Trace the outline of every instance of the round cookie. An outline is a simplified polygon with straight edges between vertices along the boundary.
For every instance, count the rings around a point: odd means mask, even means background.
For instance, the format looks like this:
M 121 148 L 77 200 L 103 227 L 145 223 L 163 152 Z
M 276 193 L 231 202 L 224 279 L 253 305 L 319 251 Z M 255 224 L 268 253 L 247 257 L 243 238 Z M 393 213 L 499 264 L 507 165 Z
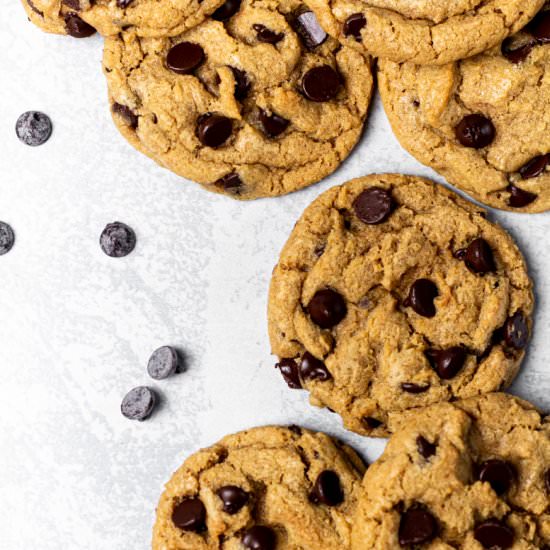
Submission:
M 389 434 L 388 416 L 443 401 L 469 397 L 504 388 L 515 378 L 529 337 L 533 304 L 532 286 L 521 254 L 506 231 L 486 219 L 484 211 L 435 183 L 420 178 L 397 175 L 372 175 L 332 188 L 315 200 L 299 219 L 282 252 L 271 281 L 268 317 L 272 351 L 281 359 L 277 365 L 289 387 L 309 389 L 312 404 L 326 407 L 340 414 L 347 428 L 365 435 L 383 436 Z
M 550 547 L 550 422 L 531 405 L 510 395 L 496 393 L 462 401 L 431 406 L 401 421 L 381 458 L 370 467 L 364 479 L 352 535 L 352 550 L 385 550 L 405 548 L 461 549 L 466 550 L 501 549 L 544 550 Z
M 355 451 L 323 434 L 313 432 L 294 426 L 289 428 L 277 427 L 262 427 L 227 436 L 218 443 L 191 456 L 176 472 L 168 483 L 158 505 L 152 545 L 153 550 L 249 549 L 266 550 L 336 550 L 349 549 L 351 540 L 351 518 L 356 509 L 357 497 L 365 467 Z
M 440 65 L 475 55 L 497 44 L 526 25 L 542 6 L 546 0 L 455 0 L 451 2 L 428 0 L 308 0 L 308 4 L 316 13 L 324 29 L 347 46 L 354 47 L 374 56 L 398 62 L 411 62 L 421 64 Z
M 304 9 L 297 0 L 245 0 L 236 14 L 226 22 L 211 20 L 173 39 L 141 39 L 132 31 L 106 41 L 104 63 L 114 120 L 120 131 L 133 146 L 177 174 L 203 184 L 207 189 L 242 199 L 281 195 L 317 182 L 335 170 L 350 152 L 361 135 L 371 96 L 373 83 L 370 58 L 329 38 L 319 26 L 312 12 Z
M 550 209 L 550 9 L 540 13 L 525 30 L 499 46 L 473 58 L 442 67 L 430 67 L 380 61 L 379 84 L 385 109 L 394 131 L 402 145 L 421 162 L 430 166 L 447 178 L 451 183 L 485 204 L 507 210 L 525 212 L 540 212 Z

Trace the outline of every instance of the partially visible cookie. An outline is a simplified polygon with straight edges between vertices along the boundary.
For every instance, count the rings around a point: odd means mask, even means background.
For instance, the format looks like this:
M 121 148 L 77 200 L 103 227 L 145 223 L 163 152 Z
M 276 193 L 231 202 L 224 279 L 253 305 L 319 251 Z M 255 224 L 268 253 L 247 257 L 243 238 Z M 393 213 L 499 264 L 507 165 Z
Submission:
M 394 131 L 402 145 L 421 162 L 434 168 L 460 189 L 487 205 L 508 210 L 533 213 L 550 209 L 550 8 L 543 10 L 525 30 L 489 51 L 472 58 L 441 67 L 431 67 L 380 61 L 379 84 L 385 109 Z
M 484 211 L 441 186 L 424 179 L 390 174 L 359 178 L 325 192 L 308 207 L 292 231 L 273 273 L 269 297 L 269 332 L 273 353 L 279 357 L 278 367 L 289 387 L 309 389 L 312 404 L 329 408 L 341 415 L 347 428 L 366 435 L 384 436 L 390 432 L 389 416 L 442 401 L 469 397 L 505 388 L 513 380 L 522 361 L 530 333 L 533 302 L 532 288 L 523 257 L 509 235 L 501 227 L 486 220 Z
M 210 190 L 242 199 L 281 195 L 317 182 L 335 170 L 350 152 L 360 137 L 370 101 L 373 83 L 370 58 L 327 37 L 309 10 L 296 0 L 244 0 L 236 14 L 224 22 L 213 19 L 175 38 L 143 39 L 130 30 L 106 41 L 104 63 L 114 120 L 120 131 L 132 145 L 175 173 L 200 183 Z
M 257 428 L 228 436 L 209 448 L 201 450 L 186 460 L 168 483 L 159 503 L 153 537 L 153 550 L 216 550 L 227 549 L 282 550 L 343 550 L 351 548 L 351 518 L 356 509 L 357 497 L 365 467 L 358 455 L 348 447 L 321 433 L 315 433 L 295 426 Z
M 364 479 L 357 513 L 354 519 L 352 550 L 388 550 L 404 548 L 418 548 L 478 550 L 484 549 L 501 550 L 508 548 L 528 550 L 547 549 L 550 544 L 550 421 L 531 405 L 512 396 L 496 393 L 459 402 L 434 405 L 400 421 L 381 458 L 370 467 Z
M 354 47 L 374 56 L 398 62 L 409 62 L 438 65 L 472 56 L 497 44 L 526 25 L 542 6 L 546 0 L 456 0 L 449 2 L 426 0 L 307 0 L 308 5 L 315 11 L 324 29 L 347 46 Z

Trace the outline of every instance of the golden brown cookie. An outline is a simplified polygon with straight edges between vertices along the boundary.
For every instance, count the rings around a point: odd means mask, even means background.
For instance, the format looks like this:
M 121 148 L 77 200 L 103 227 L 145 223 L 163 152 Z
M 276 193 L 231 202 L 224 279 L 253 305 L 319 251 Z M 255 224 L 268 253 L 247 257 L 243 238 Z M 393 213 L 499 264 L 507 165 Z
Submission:
M 484 211 L 441 186 L 420 178 L 389 174 L 359 178 L 325 192 L 308 207 L 292 231 L 273 274 L 269 297 L 269 332 L 273 353 L 280 358 L 278 366 L 289 387 L 309 389 L 312 404 L 330 408 L 341 415 L 346 427 L 361 434 L 380 436 L 389 434 L 388 416 L 435 403 L 496 391 L 509 385 L 518 371 L 529 337 L 534 296 L 523 257 L 509 235 L 502 228 L 486 219 Z
M 159 503 L 153 537 L 153 550 L 219 550 L 223 549 L 288 550 L 349 550 L 351 538 L 351 517 L 355 511 L 358 493 L 365 466 L 353 450 L 321 433 L 315 433 L 295 426 L 290 428 L 274 427 L 256 428 L 226 437 L 211 447 L 200 451 L 187 459 L 168 483 Z

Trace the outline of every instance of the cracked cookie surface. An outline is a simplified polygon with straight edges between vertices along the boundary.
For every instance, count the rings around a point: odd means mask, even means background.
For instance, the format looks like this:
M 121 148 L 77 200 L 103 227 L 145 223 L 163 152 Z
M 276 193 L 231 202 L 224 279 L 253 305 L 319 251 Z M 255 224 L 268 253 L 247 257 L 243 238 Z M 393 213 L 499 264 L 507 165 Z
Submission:
M 453 403 L 438 404 L 401 419 L 383 455 L 369 469 L 364 479 L 352 536 L 354 550 L 370 549 L 381 550 L 416 548 L 479 550 L 486 548 L 497 550 L 508 548 L 527 550 L 547 549 L 550 542 L 550 421 L 531 405 L 510 395 L 496 393 Z
M 220 442 L 193 455 L 177 470 L 168 483 L 159 503 L 153 537 L 153 550 L 249 549 L 338 550 L 349 548 L 351 541 L 351 517 L 354 513 L 365 465 L 353 450 L 325 435 L 293 426 L 256 428 L 225 437 Z
M 379 85 L 385 109 L 394 131 L 403 147 L 418 159 L 443 175 L 448 181 L 484 204 L 507 210 L 525 212 L 540 212 L 550 209 L 550 70 L 550 10 L 541 12 L 526 29 L 502 45 L 470 59 L 440 67 L 430 67 L 381 61 L 379 67 Z
M 544 3 L 544 0 L 457 0 L 450 2 L 442 2 L 438 0 L 308 0 L 308 4 L 316 13 L 325 30 L 344 44 L 365 51 L 371 55 L 399 62 L 411 62 L 423 64 L 442 64 L 469 57 L 490 48 L 526 25 Z
M 325 192 L 308 207 L 295 226 L 281 254 L 270 284 L 268 319 L 272 352 L 280 358 L 278 366 L 289 387 L 309 389 L 312 404 L 329 408 L 340 414 L 347 428 L 366 435 L 382 436 L 389 434 L 388 415 L 438 402 L 473 396 L 506 387 L 518 371 L 530 333 L 533 294 L 525 263 L 511 237 L 500 227 L 486 220 L 484 211 L 441 186 L 424 179 L 390 174 L 362 177 Z
M 131 31 L 106 41 L 104 63 L 115 123 L 126 139 L 135 147 L 175 173 L 204 185 L 207 189 L 242 199 L 281 195 L 317 182 L 335 170 L 350 152 L 361 135 L 372 92 L 371 59 L 352 49 L 340 46 L 336 40 L 328 38 L 312 18 L 313 14 L 296 1 L 247 0 L 242 3 L 238 12 L 225 22 L 211 19 L 188 32 L 171 39 L 141 39 Z

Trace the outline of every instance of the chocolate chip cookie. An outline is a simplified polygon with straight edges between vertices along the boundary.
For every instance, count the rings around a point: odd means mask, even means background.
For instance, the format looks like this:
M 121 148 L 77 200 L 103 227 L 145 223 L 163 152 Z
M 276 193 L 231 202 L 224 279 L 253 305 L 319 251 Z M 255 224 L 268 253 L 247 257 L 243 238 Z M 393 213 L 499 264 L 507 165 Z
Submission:
M 441 186 L 420 178 L 397 175 L 374 175 L 354 180 L 324 193 L 308 207 L 296 225 L 281 254 L 271 282 L 268 317 L 272 351 L 280 358 L 277 366 L 289 387 L 309 389 L 312 404 L 327 407 L 340 414 L 346 427 L 361 434 L 381 436 L 389 434 L 388 416 L 434 403 L 491 392 L 509 385 L 519 368 L 530 334 L 533 303 L 532 287 L 522 256 L 510 236 L 501 228 L 487 220 L 484 211 Z
M 299 549 L 304 550 L 343 550 L 351 547 L 351 517 L 356 507 L 358 493 L 365 466 L 353 450 L 320 433 L 314 433 L 295 426 L 290 428 L 276 427 L 256 428 L 226 437 L 212 447 L 200 451 L 186 460 L 168 483 L 159 503 L 153 537 L 153 550 L 207 550 L 238 548 L 265 550 Z
M 528 403 L 505 394 L 496 393 L 457 402 L 434 405 L 400 422 L 383 455 L 369 470 L 364 479 L 352 537 L 354 550 L 384 550 L 406 548 L 449 548 L 502 550 L 508 548 L 533 550 L 549 548 L 550 542 L 550 421 Z
M 133 146 L 177 174 L 203 184 L 207 189 L 241 199 L 281 195 L 317 182 L 336 169 L 349 153 L 361 135 L 371 96 L 372 79 L 370 58 L 329 38 L 319 26 L 313 13 L 294 0 L 285 0 L 275 3 L 264 0 L 245 0 L 234 14 L 222 21 L 214 18 L 175 38 L 143 39 L 131 30 L 106 41 L 104 63 L 114 120 L 120 131 Z
M 550 4 L 520 33 L 491 50 L 472 58 L 441 67 L 431 67 L 380 61 L 379 83 L 384 105 L 394 131 L 402 145 L 421 162 L 437 170 L 453 184 L 483 203 L 494 207 L 521 212 L 540 212 L 550 209 Z
M 449 2 L 425 0 L 308 0 L 308 4 L 316 13 L 324 29 L 344 44 L 365 51 L 371 55 L 397 62 L 410 62 L 422 64 L 443 64 L 475 55 L 497 44 L 526 25 L 542 6 L 546 0 L 456 0 Z

